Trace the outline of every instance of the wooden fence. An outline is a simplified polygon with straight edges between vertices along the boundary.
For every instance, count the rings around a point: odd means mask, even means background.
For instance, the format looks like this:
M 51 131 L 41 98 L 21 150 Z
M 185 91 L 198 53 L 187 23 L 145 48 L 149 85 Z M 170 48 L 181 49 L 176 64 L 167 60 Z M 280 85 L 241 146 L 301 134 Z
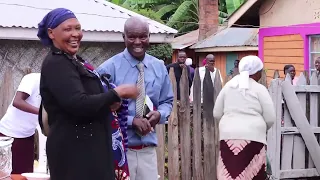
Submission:
M 292 85 L 291 79 L 289 75 L 283 80 L 279 79 L 279 73 L 275 71 L 275 79 L 271 81 L 269 91 L 275 106 L 277 117 L 276 123 L 273 126 L 268 133 L 268 157 L 269 157 L 273 173 L 274 179 L 291 179 L 295 178 L 304 179 L 310 178 L 319 179 L 320 169 L 320 157 L 319 136 L 320 132 L 319 121 L 319 97 L 320 88 L 319 84 L 320 80 L 314 72 L 309 80 L 309 73 L 303 73 L 302 72 L 296 85 Z
M 161 125 L 157 125 L 158 145 L 157 151 L 158 159 L 158 169 L 161 180 L 168 179 L 173 180 L 177 180 L 181 179 L 186 180 L 191 180 L 216 179 L 216 169 L 218 146 L 218 133 L 216 121 L 214 121 L 212 112 L 213 110 L 215 100 L 222 87 L 220 76 L 216 75 L 214 87 L 209 72 L 206 72 L 203 84 L 203 109 L 202 111 L 201 98 L 201 85 L 199 73 L 199 69 L 196 69 L 193 84 L 193 103 L 190 105 L 189 94 L 189 85 L 187 71 L 184 69 L 181 77 L 180 84 L 177 85 L 173 70 L 172 68 L 169 73 L 175 94 L 174 97 L 173 110 L 169 119 L 167 126 Z M 180 86 L 180 100 L 178 103 L 176 93 L 177 86 Z
M 7 110 L 8 107 L 11 102 L 14 95 L 13 74 L 11 70 L 6 70 L 4 73 L 3 79 L 1 84 L 0 87 L 0 119 L 1 119 Z
M 214 120 L 213 115 L 214 102 L 222 88 L 223 84 L 221 81 L 219 71 L 216 75 L 213 83 L 209 72 L 207 69 L 203 82 L 203 103 L 201 103 L 201 83 L 199 73 L 199 69 L 195 69 L 195 76 L 193 82 L 193 101 L 190 105 L 189 94 L 189 85 L 187 72 L 184 68 L 179 85 L 176 84 L 174 73 L 172 68 L 169 74 L 173 87 L 175 95 L 172 112 L 167 125 L 158 125 L 156 129 L 158 137 L 158 146 L 157 150 L 158 166 L 158 170 L 161 180 L 169 179 L 170 180 L 217 180 L 217 174 L 216 170 L 219 152 L 218 129 L 218 123 Z M 178 103 L 176 96 L 176 91 L 178 85 L 180 88 L 180 100 Z M 263 78 L 261 78 L 261 83 L 266 85 L 266 74 L 263 72 Z

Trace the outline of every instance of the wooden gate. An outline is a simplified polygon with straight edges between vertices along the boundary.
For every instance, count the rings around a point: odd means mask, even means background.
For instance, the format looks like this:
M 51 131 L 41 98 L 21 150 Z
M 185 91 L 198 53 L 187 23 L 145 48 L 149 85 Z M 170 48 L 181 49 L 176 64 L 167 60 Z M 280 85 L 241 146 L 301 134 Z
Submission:
M 270 94 L 273 100 L 276 109 L 277 119 L 275 125 L 268 131 L 268 155 L 272 167 L 273 175 L 275 179 L 307 178 L 316 177 L 319 179 L 320 165 L 320 156 L 319 135 L 320 131 L 319 122 L 319 94 L 320 90 L 319 81 L 315 73 L 312 76 L 310 80 L 305 77 L 310 77 L 302 72 L 296 85 L 292 85 L 291 79 L 288 75 L 284 81 L 278 78 L 272 80 L 269 89 Z M 274 76 L 279 77 L 277 71 Z

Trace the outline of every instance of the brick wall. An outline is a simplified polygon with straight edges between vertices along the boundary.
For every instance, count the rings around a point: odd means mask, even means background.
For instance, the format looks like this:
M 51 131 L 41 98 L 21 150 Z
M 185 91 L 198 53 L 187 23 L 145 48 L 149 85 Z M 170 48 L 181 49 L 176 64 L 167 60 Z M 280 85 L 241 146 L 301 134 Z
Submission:
M 199 40 L 202 40 L 211 35 L 215 33 L 218 29 L 219 22 L 218 15 L 218 0 L 199 0 Z

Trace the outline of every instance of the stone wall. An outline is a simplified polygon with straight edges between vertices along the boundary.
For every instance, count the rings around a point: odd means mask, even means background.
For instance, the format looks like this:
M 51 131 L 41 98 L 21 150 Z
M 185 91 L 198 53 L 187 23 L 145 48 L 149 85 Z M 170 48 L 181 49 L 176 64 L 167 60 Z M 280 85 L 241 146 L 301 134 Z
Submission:
M 40 68 L 43 60 L 50 49 L 43 47 L 39 41 L 1 40 L 0 41 L 0 85 L 2 84 L 4 72 L 7 70 L 12 70 L 13 74 L 14 84 L 14 89 L 16 89 L 20 82 L 24 74 L 24 70 L 30 66 L 33 72 L 40 72 Z M 123 51 L 124 47 L 124 43 L 89 43 L 83 42 L 79 51 L 79 55 L 90 62 L 96 67 L 106 60 L 119 52 Z

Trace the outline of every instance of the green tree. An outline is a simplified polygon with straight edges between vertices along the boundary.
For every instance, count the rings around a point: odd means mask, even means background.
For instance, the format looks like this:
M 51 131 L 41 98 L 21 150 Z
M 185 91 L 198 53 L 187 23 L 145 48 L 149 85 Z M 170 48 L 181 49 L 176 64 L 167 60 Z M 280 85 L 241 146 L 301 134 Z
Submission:
M 153 56 L 159 58 L 157 59 L 163 60 L 165 61 L 169 59 L 171 62 L 171 58 L 173 51 L 171 45 L 172 44 L 154 44 L 152 45 L 148 48 L 147 53 Z
M 111 2 L 148 17 L 152 19 L 165 24 L 171 27 L 177 29 L 181 33 L 188 32 L 193 30 L 198 29 L 199 16 L 198 15 L 199 8 L 198 7 L 198 0 L 110 0 Z M 219 23 L 222 24 L 226 19 L 231 14 L 247 0 L 218 0 L 219 6 Z
M 226 3 L 226 9 L 228 14 L 230 15 L 240 7 L 246 0 L 224 0 Z

